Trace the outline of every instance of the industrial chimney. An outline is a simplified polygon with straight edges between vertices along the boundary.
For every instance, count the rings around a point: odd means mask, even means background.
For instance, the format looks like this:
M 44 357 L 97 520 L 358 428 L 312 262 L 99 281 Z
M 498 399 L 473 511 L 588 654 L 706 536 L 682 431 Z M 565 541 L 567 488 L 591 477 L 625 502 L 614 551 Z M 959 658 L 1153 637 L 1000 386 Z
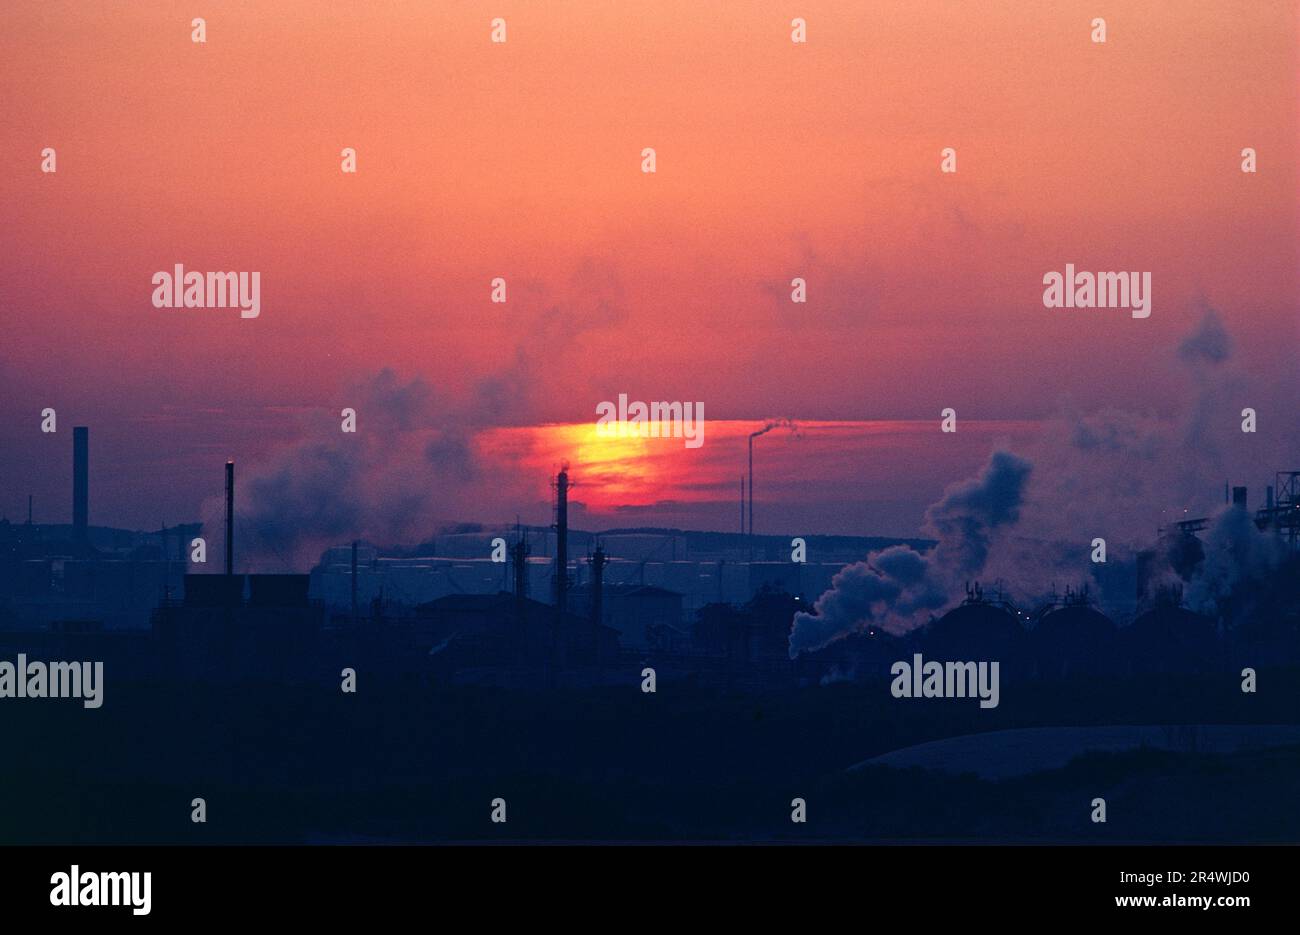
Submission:
M 73 428 L 74 454 L 74 471 L 73 514 L 74 537 L 77 542 L 85 543 L 88 537 L 88 427 L 79 426 Z
M 228 460 L 226 464 L 226 510 L 225 533 L 225 573 L 228 577 L 233 574 L 233 539 L 234 517 L 234 460 Z
M 354 628 L 358 622 L 358 587 L 357 583 L 358 563 L 358 540 L 353 540 L 351 546 L 351 623 Z
M 599 627 L 603 621 L 603 570 L 608 561 L 604 548 L 598 545 L 590 560 L 592 573 L 591 588 L 591 622 L 593 627 Z
M 1243 486 L 1236 486 L 1232 488 L 1232 501 L 1234 506 L 1239 506 L 1245 509 L 1247 505 L 1247 487 Z
M 567 572 L 567 551 L 568 511 L 567 500 L 569 481 L 566 464 L 561 469 L 556 480 L 557 499 L 556 518 L 557 541 L 555 565 L 555 593 L 557 622 L 561 622 L 566 612 L 568 579 Z
M 520 605 L 528 597 L 528 582 L 527 565 L 528 545 L 521 531 L 517 531 L 517 539 L 511 549 L 514 575 L 514 594 Z
M 751 433 L 748 440 L 748 471 L 749 475 L 748 496 L 748 512 L 749 560 L 752 564 L 754 558 L 753 529 L 753 441 L 755 434 Z

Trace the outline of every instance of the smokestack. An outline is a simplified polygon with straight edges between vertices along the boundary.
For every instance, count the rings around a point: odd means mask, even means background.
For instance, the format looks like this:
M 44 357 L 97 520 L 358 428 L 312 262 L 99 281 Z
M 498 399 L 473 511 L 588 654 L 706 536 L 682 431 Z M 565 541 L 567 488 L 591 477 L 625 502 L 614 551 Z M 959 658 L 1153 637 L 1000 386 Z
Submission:
M 527 542 L 517 525 L 517 539 L 512 548 L 512 558 L 514 565 L 514 591 L 517 601 L 521 604 L 527 598 L 528 588 L 526 559 L 528 554 Z
M 233 536 L 234 514 L 234 460 L 228 460 L 226 464 L 226 510 L 225 533 L 225 574 L 228 576 L 233 574 Z
M 1239 506 L 1245 509 L 1247 505 L 1247 487 L 1243 486 L 1232 487 L 1232 502 L 1234 506 Z
M 591 559 L 591 567 L 592 575 L 591 620 L 593 627 L 598 627 L 602 624 L 603 616 L 603 570 L 607 562 L 606 554 L 602 547 L 598 545 Z
M 753 558 L 753 446 L 754 434 L 750 434 L 748 441 L 748 462 L 749 484 L 748 525 L 749 539 L 749 560 L 752 564 Z
M 740 532 L 743 537 L 746 527 L 745 522 L 745 477 L 741 474 L 739 487 L 740 491 Z
M 567 605 L 567 498 L 569 481 L 566 464 L 561 469 L 556 479 L 557 499 L 556 520 L 557 540 L 555 566 L 555 591 L 557 620 L 562 621 Z
M 357 583 L 358 563 L 358 540 L 353 540 L 351 547 L 351 605 L 352 625 L 355 627 L 358 621 L 358 587 Z
M 73 433 L 74 447 L 74 472 L 73 515 L 74 537 L 76 541 L 84 543 L 88 537 L 88 427 L 74 427 Z
M 1270 484 L 1266 489 L 1266 505 L 1267 509 L 1272 510 L 1274 507 L 1274 487 Z
M 762 428 L 750 433 L 748 439 L 749 506 L 748 510 L 749 530 L 749 561 L 753 562 L 754 542 L 753 516 L 754 496 L 753 451 L 754 439 L 780 427 L 788 428 L 797 435 L 798 429 L 796 425 L 788 419 L 767 420 Z

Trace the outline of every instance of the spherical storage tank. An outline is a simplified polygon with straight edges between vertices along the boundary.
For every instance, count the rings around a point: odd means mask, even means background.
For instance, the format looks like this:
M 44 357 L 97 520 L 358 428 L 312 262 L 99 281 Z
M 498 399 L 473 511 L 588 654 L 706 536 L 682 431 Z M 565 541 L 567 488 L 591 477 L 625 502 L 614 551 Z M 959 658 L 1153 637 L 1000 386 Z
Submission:
M 1123 633 L 1126 655 L 1135 671 L 1146 672 L 1195 673 L 1212 671 L 1219 663 L 1220 649 L 1215 623 L 1208 618 L 1181 607 L 1167 604 L 1153 608 L 1142 614 Z
M 1051 611 L 1041 618 L 1032 633 L 1033 652 L 1037 674 L 1043 678 L 1062 678 L 1103 675 L 1123 670 L 1119 656 L 1118 629 L 1112 621 L 1093 607 L 1080 604 L 1062 607 Z

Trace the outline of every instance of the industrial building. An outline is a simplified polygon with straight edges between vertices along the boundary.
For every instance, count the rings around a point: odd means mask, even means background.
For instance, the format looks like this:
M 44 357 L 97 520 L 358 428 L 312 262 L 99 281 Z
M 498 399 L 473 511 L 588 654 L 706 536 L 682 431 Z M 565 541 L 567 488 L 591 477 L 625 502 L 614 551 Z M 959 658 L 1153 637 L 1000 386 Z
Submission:
M 62 525 L 0 522 L 0 626 L 16 649 L 87 641 L 139 671 L 152 664 L 161 678 L 302 680 L 335 679 L 344 665 L 399 678 L 521 686 L 596 683 L 654 665 L 662 678 L 686 677 L 754 687 L 884 676 L 892 662 L 918 651 L 935 658 L 1000 660 L 1005 678 L 1067 679 L 1157 673 L 1209 673 L 1246 665 L 1289 663 L 1300 657 L 1300 472 L 1279 472 L 1250 521 L 1279 542 L 1287 559 L 1264 580 L 1247 579 L 1219 600 L 1213 618 L 1185 607 L 1183 587 L 1205 560 L 1208 519 L 1188 520 L 1161 530 L 1157 548 L 1140 553 L 1135 562 L 1087 568 L 1109 601 L 1098 605 L 1085 588 L 1031 609 L 970 583 L 964 602 L 902 636 L 868 626 L 794 661 L 789 659 L 789 630 L 795 612 L 807 611 L 845 565 L 898 540 L 808 536 L 809 562 L 788 561 L 789 538 L 730 533 L 629 529 L 595 533 L 569 530 L 567 466 L 553 477 L 553 522 L 547 527 L 456 526 L 403 553 L 357 541 L 328 550 L 310 575 L 235 574 L 234 462 L 225 462 L 224 573 L 193 574 L 186 547 L 202 527 L 190 523 L 137 534 L 90 525 L 89 430 L 78 426 L 73 437 L 72 524 Z M 1224 487 L 1230 510 L 1248 511 L 1248 490 Z M 492 560 L 495 539 L 508 541 L 506 561 Z M 109 645 L 119 631 L 139 638 Z M 1130 604 L 1114 600 L 1120 592 L 1134 595 Z M 923 552 L 929 542 L 905 541 Z

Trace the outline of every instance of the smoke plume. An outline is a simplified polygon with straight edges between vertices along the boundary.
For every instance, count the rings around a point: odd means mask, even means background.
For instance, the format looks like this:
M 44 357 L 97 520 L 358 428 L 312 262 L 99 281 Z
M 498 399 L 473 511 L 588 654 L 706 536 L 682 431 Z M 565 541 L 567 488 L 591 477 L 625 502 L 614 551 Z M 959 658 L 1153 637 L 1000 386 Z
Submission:
M 1214 518 L 1201 537 L 1205 557 L 1195 568 L 1184 590 L 1184 601 L 1191 610 L 1210 616 L 1216 615 L 1219 609 L 1240 586 L 1248 581 L 1264 579 L 1279 565 L 1284 556 L 1284 547 L 1279 537 L 1258 529 L 1250 512 L 1240 506 L 1232 505 L 1223 508 Z
M 866 560 L 843 568 L 833 579 L 832 588 L 815 602 L 813 613 L 797 612 L 790 637 L 790 658 L 822 647 L 869 625 L 899 634 L 925 622 L 930 613 L 949 605 L 961 581 L 982 572 L 999 531 L 1017 522 L 1032 465 L 1024 459 L 1007 451 L 996 451 L 978 476 L 953 485 L 926 511 L 925 533 L 938 539 L 935 548 L 923 554 L 907 546 L 894 546 L 871 553 Z
M 239 568 L 253 563 L 299 571 L 312 566 L 324 548 L 355 538 L 384 543 L 419 540 L 474 492 L 476 484 L 486 483 L 473 442 L 476 426 L 488 423 L 495 386 L 483 386 L 468 400 L 443 400 L 422 377 L 402 382 L 393 371 L 386 369 L 352 387 L 339 402 L 357 411 L 357 432 L 343 433 L 335 409 L 308 420 L 302 439 L 278 450 L 266 461 L 236 475 L 236 547 Z M 203 513 L 207 519 L 222 516 L 220 499 L 206 502 Z
M 902 546 L 885 549 L 841 570 L 810 613 L 796 613 L 790 637 L 790 656 L 817 649 L 869 625 L 897 633 L 912 629 L 952 603 L 962 580 L 979 575 L 1012 582 L 1006 593 L 1015 600 L 1034 604 L 1058 586 L 1087 583 L 1099 595 L 1085 548 L 1095 535 L 1107 539 L 1108 563 L 1124 563 L 1155 541 L 1157 529 L 1210 512 L 1209 494 L 1218 479 L 1247 469 L 1259 472 L 1258 458 L 1273 464 L 1293 453 L 1284 442 L 1247 450 L 1239 425 L 1243 381 L 1232 365 L 1232 341 L 1217 311 L 1204 304 L 1199 322 L 1177 349 L 1176 358 L 1191 389 L 1182 412 L 1173 418 L 1114 409 L 1085 414 L 1066 408 L 1021 455 L 997 451 L 979 476 L 950 488 L 926 513 L 926 531 L 938 544 L 924 555 Z M 1159 553 L 1152 581 L 1184 584 L 1184 601 L 1191 609 L 1211 615 L 1246 582 L 1265 577 L 1283 558 L 1277 537 L 1258 531 L 1249 512 L 1236 506 L 1216 514 L 1193 554 Z M 1241 461 L 1244 449 L 1256 460 Z
M 788 428 L 794 435 L 799 436 L 800 433 L 797 424 L 790 419 L 786 418 L 769 419 L 760 429 L 750 433 L 749 438 L 754 438 L 762 436 L 775 429 L 783 427 Z

